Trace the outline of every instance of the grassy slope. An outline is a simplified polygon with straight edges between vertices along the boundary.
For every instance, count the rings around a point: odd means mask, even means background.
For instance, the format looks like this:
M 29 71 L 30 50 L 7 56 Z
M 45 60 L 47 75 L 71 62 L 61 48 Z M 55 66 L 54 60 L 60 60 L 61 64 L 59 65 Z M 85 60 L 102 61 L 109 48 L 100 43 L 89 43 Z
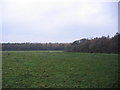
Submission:
M 101 54 L 77 53 L 57 52 L 51 52 L 31 51 L 26 52 L 18 51 L 20 52 L 15 51 L 13 52 L 11 51 L 9 56 L 7 53 L 8 52 L 3 52 L 3 88 L 9 87 L 10 88 L 36 88 L 52 87 L 53 88 L 59 87 L 64 88 L 73 88 L 91 88 L 89 87 L 95 88 L 93 87 L 97 88 L 112 87 L 117 87 L 117 81 L 118 59 L 117 54 Z

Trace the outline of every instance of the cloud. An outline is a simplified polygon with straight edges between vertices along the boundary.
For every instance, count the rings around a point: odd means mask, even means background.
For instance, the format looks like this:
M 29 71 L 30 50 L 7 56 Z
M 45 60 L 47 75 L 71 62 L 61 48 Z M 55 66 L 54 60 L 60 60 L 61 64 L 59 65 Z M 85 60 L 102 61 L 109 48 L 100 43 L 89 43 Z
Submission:
M 4 1 L 3 10 L 3 29 L 4 40 L 7 41 L 23 41 L 23 42 L 27 40 L 26 38 L 28 38 L 31 42 L 38 41 L 36 38 L 40 38 L 41 41 L 64 41 L 62 42 L 69 40 L 69 41 L 77 38 L 86 37 L 90 37 L 94 35 L 98 35 L 98 32 L 102 33 L 100 35 L 110 34 L 117 31 L 117 12 L 116 7 L 117 9 L 117 3 L 111 3 L 113 4 L 108 3 L 88 2 L 87 3 L 83 2 L 82 3 L 76 0 L 75 1 L 71 0 L 69 2 L 66 0 L 57 0 L 59 1 L 51 0 L 24 0 L 6 0 Z M 89 34 L 91 35 L 86 34 L 86 32 L 94 32 L 94 34 Z M 70 36 L 73 35 L 75 36 Z
M 2 42 L 2 2 L 0 0 L 0 42 Z

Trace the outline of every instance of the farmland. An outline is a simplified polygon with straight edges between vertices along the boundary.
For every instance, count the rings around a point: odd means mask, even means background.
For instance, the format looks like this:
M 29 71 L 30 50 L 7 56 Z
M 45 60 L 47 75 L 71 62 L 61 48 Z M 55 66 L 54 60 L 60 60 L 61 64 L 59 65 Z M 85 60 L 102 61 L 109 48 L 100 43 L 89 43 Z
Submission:
M 117 54 L 113 54 L 87 53 L 71 52 L 55 51 L 54 51 L 3 51 L 2 54 L 2 84 L 3 88 L 113 88 L 117 87 L 118 73 L 118 56 Z

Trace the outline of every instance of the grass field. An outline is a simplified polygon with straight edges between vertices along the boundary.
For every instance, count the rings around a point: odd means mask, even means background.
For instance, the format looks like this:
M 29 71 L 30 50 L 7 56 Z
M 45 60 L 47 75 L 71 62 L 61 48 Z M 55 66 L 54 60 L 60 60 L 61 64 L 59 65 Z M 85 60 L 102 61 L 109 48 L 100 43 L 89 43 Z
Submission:
M 113 88 L 117 87 L 118 71 L 118 55 L 116 54 L 105 54 L 85 53 L 74 53 L 70 52 L 54 51 L 8 51 L 10 52 L 5 51 L 3 52 L 2 61 L 3 71 L 2 73 L 3 77 L 2 84 L 3 88 Z

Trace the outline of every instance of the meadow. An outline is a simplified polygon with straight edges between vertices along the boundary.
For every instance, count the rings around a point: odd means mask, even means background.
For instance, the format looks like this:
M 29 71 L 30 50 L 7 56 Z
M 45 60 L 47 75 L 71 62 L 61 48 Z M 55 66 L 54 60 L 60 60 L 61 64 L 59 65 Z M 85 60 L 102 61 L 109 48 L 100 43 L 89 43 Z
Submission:
M 3 51 L 2 54 L 2 87 L 5 88 L 116 88 L 118 84 L 118 54 L 114 54 L 86 53 L 72 52 L 54 51 Z

